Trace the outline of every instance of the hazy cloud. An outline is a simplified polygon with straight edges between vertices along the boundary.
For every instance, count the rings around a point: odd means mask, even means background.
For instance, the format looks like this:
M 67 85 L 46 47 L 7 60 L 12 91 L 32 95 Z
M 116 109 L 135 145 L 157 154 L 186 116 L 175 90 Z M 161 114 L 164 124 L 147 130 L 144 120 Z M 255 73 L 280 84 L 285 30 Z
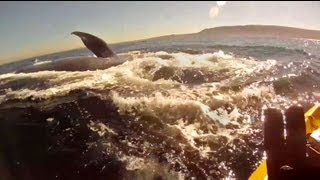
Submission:
M 209 15 L 210 18 L 214 18 L 218 16 L 221 8 L 228 2 L 226 1 L 216 1 L 216 5 L 210 8 Z
M 211 8 L 209 14 L 210 18 L 214 18 L 214 17 L 218 16 L 219 12 L 219 7 L 217 6 L 215 6 Z
M 227 1 L 217 1 L 217 5 L 221 7 L 225 5 Z

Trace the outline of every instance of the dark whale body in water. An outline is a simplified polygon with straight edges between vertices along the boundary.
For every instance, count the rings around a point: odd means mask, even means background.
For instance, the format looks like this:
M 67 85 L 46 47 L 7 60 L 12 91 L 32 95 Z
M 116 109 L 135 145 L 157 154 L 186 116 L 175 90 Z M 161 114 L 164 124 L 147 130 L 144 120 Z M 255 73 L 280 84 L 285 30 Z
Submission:
M 119 65 L 125 62 L 127 60 L 120 59 L 110 48 L 103 40 L 91 34 L 77 31 L 71 33 L 81 38 L 82 41 L 86 47 L 94 53 L 98 57 L 75 57 L 63 58 L 63 59 L 48 63 L 28 66 L 17 71 L 17 73 L 28 73 L 42 71 L 84 71 L 91 70 L 106 69 L 115 66 Z
M 84 71 L 91 70 L 106 69 L 115 66 L 119 65 L 125 62 L 126 61 L 118 58 L 106 58 L 84 57 L 68 57 L 70 58 L 65 58 L 57 61 L 43 64 L 27 66 L 27 67 L 16 72 L 19 73 L 28 73 L 42 71 Z

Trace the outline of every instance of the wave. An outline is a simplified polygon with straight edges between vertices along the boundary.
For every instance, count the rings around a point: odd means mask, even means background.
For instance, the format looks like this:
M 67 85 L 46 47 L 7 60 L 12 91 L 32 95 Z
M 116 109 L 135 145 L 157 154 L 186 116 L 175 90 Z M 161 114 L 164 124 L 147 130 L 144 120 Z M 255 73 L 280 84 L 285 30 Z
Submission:
M 82 151 L 87 159 L 80 159 L 76 167 L 83 170 L 88 166 L 94 166 L 104 173 L 110 173 L 111 169 L 115 167 L 121 169 L 122 176 L 138 179 L 142 177 L 155 177 L 159 176 L 176 179 L 197 177 L 202 178 L 247 178 L 252 170 L 257 166 L 263 155 L 262 144 L 262 109 L 269 107 L 285 108 L 293 104 L 302 104 L 306 107 L 317 100 L 318 87 L 309 88 L 318 77 L 316 72 L 310 72 L 310 62 L 300 63 L 282 63 L 276 60 L 257 61 L 253 58 L 240 58 L 220 50 L 214 53 L 204 53 L 168 52 L 164 51 L 150 52 L 133 51 L 119 55 L 130 57 L 126 63 L 104 70 L 77 72 L 63 72 L 47 71 L 15 74 L 11 73 L 0 75 L 0 109 L 2 118 L 11 118 L 15 114 L 30 112 L 32 118 L 40 118 L 50 125 L 54 137 L 59 136 L 65 146 L 73 142 L 71 137 L 87 136 L 84 141 L 85 147 Z M 118 162 L 111 167 L 105 164 L 111 162 Z M 29 116 L 20 115 L 24 118 Z

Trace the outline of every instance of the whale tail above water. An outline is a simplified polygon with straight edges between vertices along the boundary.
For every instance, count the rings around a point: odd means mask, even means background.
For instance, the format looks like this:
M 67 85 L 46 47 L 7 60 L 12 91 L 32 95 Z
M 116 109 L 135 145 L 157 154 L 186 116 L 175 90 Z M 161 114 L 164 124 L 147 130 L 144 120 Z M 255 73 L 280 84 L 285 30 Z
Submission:
M 91 34 L 83 32 L 77 31 L 75 31 L 70 34 L 73 34 L 81 38 L 82 41 L 86 47 L 94 53 L 97 57 L 106 58 L 112 57 L 116 56 L 116 55 L 107 44 L 105 41 Z
M 95 57 L 85 57 L 87 56 L 79 57 L 72 57 L 60 59 L 49 63 L 41 63 L 33 64 L 18 70 L 14 73 L 26 73 L 42 71 L 82 71 L 102 69 L 106 69 L 115 66 L 119 65 L 125 62 L 126 60 L 117 56 L 110 48 L 105 41 L 93 35 L 83 32 L 75 31 L 71 33 L 81 38 L 82 41 L 87 48 L 97 56 Z

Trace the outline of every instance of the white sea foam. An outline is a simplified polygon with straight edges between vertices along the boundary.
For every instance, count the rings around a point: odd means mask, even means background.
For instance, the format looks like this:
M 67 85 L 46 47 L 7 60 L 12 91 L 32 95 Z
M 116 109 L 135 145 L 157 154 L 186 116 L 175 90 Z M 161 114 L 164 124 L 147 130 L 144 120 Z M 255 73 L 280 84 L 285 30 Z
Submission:
M 42 64 L 51 63 L 53 61 L 37 61 L 37 59 L 33 65 L 36 66 Z
M 118 109 L 119 113 L 134 116 L 139 122 L 144 114 L 150 114 L 162 121 L 165 126 L 159 131 L 169 137 L 180 135 L 187 141 L 179 146 L 188 146 L 196 149 L 201 157 L 206 157 L 215 149 L 206 144 L 198 145 L 197 141 L 211 142 L 226 138 L 226 144 L 243 134 L 251 134 L 249 126 L 254 122 L 259 121 L 257 117 L 263 107 L 278 106 L 286 107 L 292 104 L 291 99 L 276 94 L 271 83 L 276 80 L 269 77 L 273 69 L 277 64 L 277 60 L 257 61 L 253 59 L 237 58 L 223 52 L 198 54 L 194 55 L 181 52 L 175 53 L 169 53 L 164 51 L 144 53 L 137 51 L 120 54 L 131 59 L 123 64 L 104 70 L 77 72 L 67 72 L 45 71 L 32 73 L 8 74 L 0 75 L 0 104 L 12 100 L 37 99 L 46 100 L 65 96 L 73 90 L 92 90 L 102 98 L 110 98 Z M 153 164 L 153 159 L 143 159 L 133 156 L 127 156 L 119 153 L 119 159 L 127 162 L 127 170 L 146 169 L 146 164 Z M 103 123 L 90 122 L 88 126 L 92 131 L 103 137 L 107 135 L 117 135 L 116 131 Z M 196 75 L 203 77 L 199 83 L 188 83 L 178 79 L 188 78 L 188 74 L 192 79 Z M 165 75 L 155 79 L 155 74 L 165 67 L 169 69 L 167 73 L 173 73 L 169 76 Z M 131 148 L 136 148 L 136 145 L 124 139 L 124 144 Z M 211 80 L 213 76 L 217 76 L 217 80 Z M 47 118 L 48 123 L 55 120 Z M 226 165 L 221 161 L 221 168 Z M 170 160 L 174 163 L 175 159 L 171 157 Z M 290 78 L 296 74 L 288 74 Z M 30 103 L 24 105 L 38 105 Z M 293 65 L 289 63 L 288 68 Z M 164 167 L 153 167 L 156 169 Z M 213 125 L 219 128 L 214 129 Z

